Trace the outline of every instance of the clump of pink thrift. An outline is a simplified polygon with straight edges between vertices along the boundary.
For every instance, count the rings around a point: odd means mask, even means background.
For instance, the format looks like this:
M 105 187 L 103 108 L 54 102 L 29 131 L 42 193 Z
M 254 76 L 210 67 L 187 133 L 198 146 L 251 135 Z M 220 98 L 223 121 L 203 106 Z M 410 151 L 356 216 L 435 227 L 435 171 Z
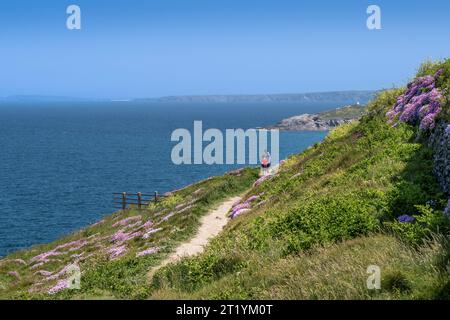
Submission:
M 74 241 L 59 245 L 54 249 L 52 250 L 55 251 L 62 249 L 69 248 L 69 251 L 74 251 L 79 249 L 83 247 L 89 243 L 86 240 L 82 239 L 81 239 L 79 240 Z
M 11 261 L 13 261 L 13 262 L 24 265 L 28 265 L 27 264 L 23 259 L 15 259 Z
M 155 229 L 151 229 L 145 233 L 142 237 L 143 239 L 147 239 L 153 234 L 162 230 L 164 229 L 162 228 L 159 228 Z
M 177 213 L 176 212 L 172 212 L 168 214 L 162 218 L 162 221 L 167 221 L 173 216 Z
M 47 277 L 51 276 L 52 274 L 52 272 L 44 270 L 40 270 L 36 272 L 35 271 L 34 275 L 41 275 Z
M 61 270 L 54 274 L 49 275 L 46 279 L 47 280 L 54 280 L 59 278 L 66 274 L 67 270 L 73 265 L 71 264 L 69 264 L 61 269 Z
M 17 279 L 20 279 L 20 276 L 18 272 L 16 271 L 9 271 L 8 274 L 9 275 Z
M 252 208 L 253 206 L 253 202 L 254 202 L 259 199 L 265 193 L 259 193 L 261 194 L 251 196 L 244 201 L 240 203 L 234 205 L 231 210 L 230 217 L 232 219 L 236 218 L 236 217 Z
M 153 222 L 149 220 L 149 221 L 146 222 L 143 226 L 144 229 L 147 229 L 153 226 Z
M 257 187 L 258 186 L 265 181 L 272 178 L 274 176 L 269 174 L 267 175 L 265 175 L 259 178 L 253 185 L 253 187 Z
M 44 265 L 45 262 L 40 262 L 30 267 L 31 270 L 37 269 L 38 268 L 43 265 Z
M 45 252 L 38 255 L 32 258 L 31 258 L 30 262 L 45 262 L 49 260 L 47 258 L 54 256 L 57 256 L 63 254 L 60 252 L 58 252 L 54 250 L 50 250 L 52 251 Z
M 117 242 L 122 243 L 126 241 L 130 240 L 136 237 L 138 237 L 142 235 L 142 231 L 132 232 L 125 232 L 122 230 L 120 230 L 110 237 L 113 242 Z
M 113 224 L 112 227 L 123 226 L 125 226 L 131 223 L 131 222 L 135 222 L 137 220 L 141 220 L 141 216 L 139 214 L 138 216 L 134 216 L 123 219 Z
M 121 245 L 123 246 L 113 247 L 108 250 L 108 254 L 109 253 L 111 259 L 113 259 L 119 256 L 124 254 L 127 250 L 125 245 Z

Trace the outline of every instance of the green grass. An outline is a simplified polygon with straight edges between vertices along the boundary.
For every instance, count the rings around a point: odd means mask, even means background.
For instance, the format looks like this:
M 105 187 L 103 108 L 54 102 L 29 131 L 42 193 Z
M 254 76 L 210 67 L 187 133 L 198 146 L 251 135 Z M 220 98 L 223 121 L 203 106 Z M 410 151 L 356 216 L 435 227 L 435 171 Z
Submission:
M 258 170 L 248 168 L 243 170 L 208 179 L 175 192 L 157 204 L 153 204 L 144 210 L 130 209 L 118 212 L 102 220 L 100 224 L 91 226 L 50 244 L 40 245 L 10 255 L 0 261 L 0 299 L 37 299 L 108 298 L 142 299 L 148 296 L 150 287 L 146 275 L 148 271 L 171 252 L 175 246 L 191 237 L 195 232 L 202 216 L 225 199 L 243 192 L 248 189 L 257 178 Z M 141 225 L 148 221 L 154 221 L 154 229 L 163 228 L 147 239 L 137 237 L 126 242 L 127 253 L 111 260 L 106 250 L 112 246 L 111 236 L 123 227 L 113 225 L 125 217 L 141 216 Z M 39 270 L 43 270 L 55 273 L 76 260 L 71 255 L 83 253 L 86 259 L 78 262 L 82 272 L 81 283 L 81 290 L 66 290 L 54 295 L 48 295 L 47 290 L 56 284 L 57 280 L 45 280 L 46 277 L 34 273 Z M 64 254 L 52 257 L 42 266 L 32 270 L 30 260 L 37 255 L 55 248 L 60 245 L 82 239 L 87 240 L 88 244 L 74 251 L 69 251 L 69 247 L 58 250 Z M 151 247 L 161 248 L 158 253 L 136 258 L 136 253 Z M 19 280 L 7 273 L 11 271 L 17 271 L 21 278 Z M 36 292 L 30 293 L 29 289 L 37 284 L 42 282 L 42 286 L 38 286 Z M 178 212 L 166 221 L 162 218 L 172 212 Z M 14 259 L 23 259 L 27 265 L 15 262 Z
M 450 283 L 448 272 L 442 269 L 442 256 L 448 249 L 442 245 L 442 239 L 432 240 L 418 250 L 414 250 L 394 237 L 385 235 L 373 235 L 333 244 L 315 246 L 306 252 L 282 258 L 268 256 L 263 259 L 256 259 L 250 255 L 246 257 L 251 261 L 249 267 L 239 272 L 230 273 L 206 286 L 192 292 L 166 287 L 156 290 L 153 294 L 154 299 L 440 299 L 449 297 L 447 288 Z M 371 265 L 378 265 L 381 271 L 381 290 L 369 290 L 366 285 L 368 276 L 367 267 Z

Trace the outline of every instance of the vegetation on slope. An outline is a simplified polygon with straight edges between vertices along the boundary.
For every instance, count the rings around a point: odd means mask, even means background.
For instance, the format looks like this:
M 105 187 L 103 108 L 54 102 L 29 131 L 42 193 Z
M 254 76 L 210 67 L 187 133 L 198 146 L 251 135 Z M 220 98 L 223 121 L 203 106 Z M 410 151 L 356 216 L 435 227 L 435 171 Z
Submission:
M 397 101 L 397 97 L 404 92 L 403 88 L 381 92 L 369 105 L 367 114 L 358 122 L 334 129 L 323 142 L 287 160 L 277 175 L 264 181 L 249 192 L 247 197 L 256 196 L 258 201 L 251 210 L 241 214 L 229 224 L 225 231 L 211 243 L 203 254 L 163 268 L 153 278 L 153 298 L 236 298 L 241 299 L 277 298 L 281 299 L 300 298 L 362 298 L 437 298 L 448 297 L 450 288 L 450 254 L 448 243 L 450 224 L 443 211 L 447 204 L 447 196 L 441 190 L 433 174 L 432 151 L 427 147 L 426 136 L 419 135 L 417 126 L 400 122 L 394 127 L 387 122 L 386 113 Z M 370 263 L 382 267 L 382 290 L 370 291 L 365 288 L 366 269 Z M 421 68 L 421 73 L 432 74 L 438 69 L 445 68 L 444 76 L 450 76 L 448 61 L 438 65 L 432 64 Z M 413 223 L 399 221 L 399 217 L 407 215 L 416 219 Z
M 450 220 L 443 212 L 447 205 L 448 195 L 442 192 L 433 174 L 432 152 L 427 146 L 427 133 L 421 132 L 417 123 L 403 122 L 388 123 L 386 115 L 407 89 L 403 88 L 381 92 L 369 105 L 366 113 L 360 120 L 333 130 L 323 142 L 287 159 L 276 174 L 259 180 L 251 187 L 257 176 L 255 168 L 207 180 L 176 192 L 162 202 L 143 211 L 131 210 L 117 213 L 96 224 L 59 241 L 13 254 L 0 261 L 0 298 L 193 298 L 258 299 L 263 298 L 286 299 L 308 298 L 317 299 L 427 299 L 450 298 L 450 247 L 449 242 Z M 149 279 L 145 274 L 180 243 L 191 237 L 198 226 L 199 217 L 223 200 L 248 189 L 242 209 L 233 211 L 234 218 L 220 235 L 211 242 L 203 253 L 163 267 Z M 450 62 L 426 63 L 419 71 L 420 76 L 433 75 L 443 70 L 435 85 L 443 95 L 440 119 L 448 122 L 448 91 L 450 80 Z M 80 264 L 82 274 L 80 290 L 66 290 L 58 286 L 67 265 L 73 262 Z M 368 290 L 365 285 L 367 277 L 366 270 L 369 265 L 379 265 L 383 281 L 381 290 Z
M 348 105 L 350 106 L 346 106 L 339 108 L 337 108 L 332 110 L 326 111 L 319 113 L 319 115 L 320 119 L 324 120 L 337 119 L 345 119 L 349 120 L 354 119 L 359 119 L 364 113 L 366 109 L 367 108 L 363 105 Z

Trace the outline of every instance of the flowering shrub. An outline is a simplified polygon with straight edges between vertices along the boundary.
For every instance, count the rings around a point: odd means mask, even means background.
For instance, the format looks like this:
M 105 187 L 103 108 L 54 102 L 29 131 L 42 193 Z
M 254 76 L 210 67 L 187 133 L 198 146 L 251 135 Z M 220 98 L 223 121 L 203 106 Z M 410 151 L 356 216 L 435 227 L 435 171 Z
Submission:
M 406 92 L 399 96 L 396 103 L 386 114 L 390 123 L 397 124 L 397 121 L 408 123 L 414 125 L 419 124 L 420 129 L 424 131 L 430 130 L 435 127 L 435 121 L 441 110 L 440 100 L 442 99 L 442 95 L 440 91 L 436 86 L 436 80 L 443 74 L 443 69 L 441 69 L 433 76 L 425 76 L 416 78 L 414 81 L 408 84 Z

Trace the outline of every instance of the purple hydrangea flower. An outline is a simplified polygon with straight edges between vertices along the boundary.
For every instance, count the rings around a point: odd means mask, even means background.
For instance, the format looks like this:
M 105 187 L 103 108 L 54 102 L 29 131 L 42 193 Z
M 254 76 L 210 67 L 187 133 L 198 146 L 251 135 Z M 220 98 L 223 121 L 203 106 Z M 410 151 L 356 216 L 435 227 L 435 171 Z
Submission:
M 420 124 L 420 129 L 426 131 L 433 129 L 435 126 L 435 121 L 441 110 L 440 100 L 442 96 L 441 92 L 435 86 L 436 79 L 444 72 L 440 70 L 433 76 L 418 77 L 412 82 L 408 84 L 406 92 L 399 96 L 396 103 L 386 114 L 388 118 L 388 123 L 392 123 L 394 127 L 399 123 L 396 120 L 414 125 Z
M 450 124 L 448 124 L 445 130 L 445 134 L 448 135 L 450 134 Z
M 444 213 L 446 217 L 450 219 L 450 199 L 448 199 L 447 207 L 445 208 Z

